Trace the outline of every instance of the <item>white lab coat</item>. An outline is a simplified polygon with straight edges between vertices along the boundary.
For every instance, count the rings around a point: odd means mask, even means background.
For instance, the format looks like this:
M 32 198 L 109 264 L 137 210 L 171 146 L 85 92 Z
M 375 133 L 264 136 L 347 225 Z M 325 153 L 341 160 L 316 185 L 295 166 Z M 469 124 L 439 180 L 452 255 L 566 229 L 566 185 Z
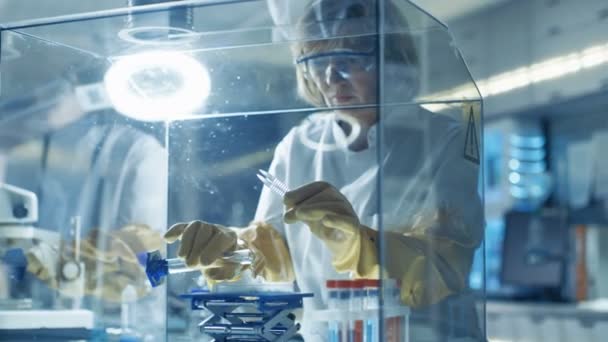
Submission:
M 377 124 L 368 131 L 369 148 L 358 153 L 344 148 L 345 134 L 338 124 L 336 113 L 315 113 L 289 132 L 276 148 L 269 172 L 285 182 L 289 189 L 293 189 L 311 181 L 324 180 L 336 186 L 352 204 L 362 224 L 378 230 L 377 180 L 379 160 L 383 161 L 383 173 L 382 217 L 384 230 L 399 230 L 431 217 L 440 205 L 458 209 L 467 224 L 474 227 L 474 231 L 441 231 L 442 227 L 433 227 L 429 232 L 478 245 L 482 238 L 482 209 L 478 192 L 478 165 L 463 157 L 466 124 L 459 113 L 451 117 L 441 114 L 433 114 L 417 106 L 406 109 L 393 110 L 385 115 L 383 157 L 379 158 L 376 138 Z M 327 279 L 349 278 L 349 274 L 339 274 L 333 269 L 330 252 L 318 238 L 302 223 L 286 225 L 282 221 L 283 204 L 281 198 L 264 187 L 254 220 L 270 222 L 284 237 L 290 250 L 298 287 L 301 291 L 314 293 L 313 299 L 304 303 L 305 313 L 326 308 L 328 300 L 324 287 Z M 303 325 L 305 338 L 312 341 L 323 341 L 327 335 L 318 329 L 315 333 L 315 325 L 305 321 Z
M 41 228 L 64 232 L 69 226 L 71 217 L 80 215 L 83 234 L 93 228 L 105 230 L 113 230 L 130 223 L 143 223 L 161 232 L 166 228 L 167 184 L 167 152 L 154 138 L 126 125 L 110 123 L 101 124 L 93 126 L 91 120 L 84 120 L 51 135 L 49 145 L 45 170 L 41 170 L 39 153 L 33 153 L 34 160 L 22 159 L 18 156 L 9 156 L 9 166 L 8 181 L 36 192 L 40 199 L 39 222 Z

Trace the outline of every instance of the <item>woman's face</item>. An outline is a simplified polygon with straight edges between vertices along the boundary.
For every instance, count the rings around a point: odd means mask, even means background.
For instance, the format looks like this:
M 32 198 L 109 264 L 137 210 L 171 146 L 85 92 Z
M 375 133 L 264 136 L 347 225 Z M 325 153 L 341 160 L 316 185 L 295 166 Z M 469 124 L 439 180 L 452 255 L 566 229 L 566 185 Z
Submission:
M 327 105 L 333 107 L 372 105 L 376 104 L 377 73 L 375 53 L 369 51 L 364 53 L 345 49 L 321 52 L 311 56 L 307 63 L 308 73 L 322 94 Z M 376 110 L 372 108 L 350 108 L 337 110 L 339 114 L 355 118 L 362 123 L 373 124 L 376 120 Z

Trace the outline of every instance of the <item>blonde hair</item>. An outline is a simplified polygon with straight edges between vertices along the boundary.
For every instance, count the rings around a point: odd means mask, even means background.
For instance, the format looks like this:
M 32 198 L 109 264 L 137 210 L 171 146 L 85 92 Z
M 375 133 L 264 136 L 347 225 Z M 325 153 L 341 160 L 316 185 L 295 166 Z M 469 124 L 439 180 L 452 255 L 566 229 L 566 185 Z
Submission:
M 345 8 L 346 17 L 342 19 L 332 18 L 335 22 L 345 20 L 352 23 L 335 37 L 326 37 L 320 38 L 318 33 L 310 32 L 321 25 L 327 24 L 327 21 L 320 22 L 316 16 L 315 7 L 322 3 L 341 4 L 342 0 L 319 0 L 312 3 L 298 22 L 296 28 L 299 40 L 292 45 L 292 53 L 295 59 L 319 52 L 343 48 L 356 49 L 360 47 L 376 47 L 378 34 L 375 25 L 375 6 L 373 1 L 351 1 L 350 7 Z M 385 22 L 389 28 L 388 32 L 384 34 L 385 44 L 384 58 L 385 62 L 418 66 L 418 58 L 413 40 L 409 32 L 409 25 L 404 15 L 391 0 L 386 0 Z M 326 106 L 323 95 L 313 80 L 306 77 L 306 72 L 303 65 L 296 63 L 296 75 L 298 92 L 299 96 L 309 103 L 317 107 Z

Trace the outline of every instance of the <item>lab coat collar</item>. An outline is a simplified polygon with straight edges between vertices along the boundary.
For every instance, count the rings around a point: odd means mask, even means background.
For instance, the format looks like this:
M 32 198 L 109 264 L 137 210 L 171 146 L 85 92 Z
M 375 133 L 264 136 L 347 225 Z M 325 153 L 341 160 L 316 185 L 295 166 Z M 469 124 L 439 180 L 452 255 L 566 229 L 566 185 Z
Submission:
M 360 151 L 353 151 L 348 148 L 349 142 L 352 138 L 347 134 L 341 126 L 339 122 L 343 121 L 340 116 L 335 113 L 332 113 L 332 129 L 333 135 L 337 144 L 344 147 L 345 152 L 350 153 L 356 153 L 371 149 L 376 146 L 377 124 L 372 125 L 367 132 L 367 138 L 368 148 L 364 150 Z
M 337 113 L 333 112 L 331 121 L 333 122 L 333 134 L 337 143 L 341 144 L 341 146 L 348 146 L 348 138 L 349 138 L 340 125 L 339 122 L 341 118 Z M 374 149 L 377 145 L 378 123 L 374 123 L 367 131 L 367 137 L 368 149 Z M 399 116 L 395 114 L 398 114 L 393 110 L 386 110 L 384 114 L 384 124 L 395 124 L 394 120 L 399 120 Z M 357 153 L 357 151 L 353 151 L 347 148 L 344 148 L 348 151 L 353 153 Z

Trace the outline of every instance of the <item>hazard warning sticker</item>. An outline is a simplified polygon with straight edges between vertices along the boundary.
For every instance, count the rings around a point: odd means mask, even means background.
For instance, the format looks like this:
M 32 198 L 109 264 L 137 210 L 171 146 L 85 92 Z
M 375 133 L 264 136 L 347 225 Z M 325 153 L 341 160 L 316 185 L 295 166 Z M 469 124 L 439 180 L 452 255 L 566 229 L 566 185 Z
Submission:
M 479 133 L 478 128 L 479 128 L 480 112 L 478 104 L 465 104 L 463 110 L 464 118 L 466 121 L 466 134 L 464 148 L 464 158 L 478 165 L 480 164 L 480 146 L 478 137 Z

